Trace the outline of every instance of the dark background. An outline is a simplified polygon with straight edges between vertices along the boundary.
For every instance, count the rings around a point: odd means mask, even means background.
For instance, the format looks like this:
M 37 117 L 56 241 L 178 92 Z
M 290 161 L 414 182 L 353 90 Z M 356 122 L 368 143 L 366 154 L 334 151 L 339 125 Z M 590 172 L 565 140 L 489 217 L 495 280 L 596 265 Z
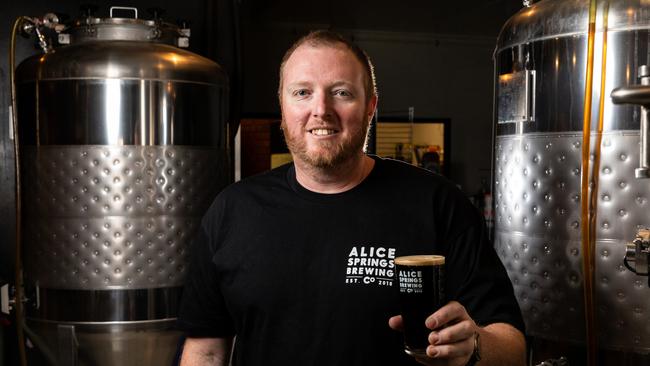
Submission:
M 107 1 L 93 1 L 98 7 L 97 16 L 107 17 L 109 6 L 138 6 L 140 18 L 150 18 L 146 8 L 157 7 L 166 9 L 165 20 L 175 22 L 179 19 L 188 20 L 191 28 L 190 50 L 213 59 L 222 65 L 230 73 L 232 96 L 231 110 L 233 121 L 240 116 L 279 115 L 276 93 L 278 78 L 277 72 L 282 55 L 294 40 L 311 29 L 332 28 L 352 38 L 367 51 L 375 65 L 379 92 L 378 118 L 406 117 L 409 106 L 415 107 L 415 118 L 450 118 L 452 157 L 450 164 L 451 179 L 470 195 L 479 190 L 481 180 L 490 179 L 493 82 L 493 54 L 498 33 L 505 21 L 522 7 L 520 0 L 474 0 L 464 1 L 408 0 L 404 1 L 364 0 L 297 1 L 293 0 L 209 0 Z M 80 14 L 79 6 L 89 1 L 0 1 L 0 282 L 13 281 L 14 261 L 15 202 L 13 142 L 9 137 L 9 76 L 8 59 L 11 24 L 18 15 L 41 16 L 47 12 L 65 13 L 74 18 Z M 26 57 L 38 52 L 33 39 L 18 37 L 17 64 Z

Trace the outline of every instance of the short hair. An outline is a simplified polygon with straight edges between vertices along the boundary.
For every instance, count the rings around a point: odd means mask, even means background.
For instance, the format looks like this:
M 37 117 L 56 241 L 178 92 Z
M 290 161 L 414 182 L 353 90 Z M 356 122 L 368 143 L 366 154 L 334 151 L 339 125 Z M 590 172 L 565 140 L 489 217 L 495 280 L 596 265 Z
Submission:
M 280 78 L 278 92 L 278 96 L 281 97 L 283 82 L 283 71 L 286 63 L 296 49 L 304 44 L 308 44 L 313 47 L 324 46 L 329 46 L 333 47 L 341 45 L 350 50 L 363 67 L 365 72 L 365 90 L 367 102 L 373 96 L 377 95 L 376 80 L 375 78 L 374 67 L 369 57 L 364 50 L 354 43 L 337 33 L 329 30 L 315 30 L 300 38 L 287 50 L 282 59 L 280 67 Z

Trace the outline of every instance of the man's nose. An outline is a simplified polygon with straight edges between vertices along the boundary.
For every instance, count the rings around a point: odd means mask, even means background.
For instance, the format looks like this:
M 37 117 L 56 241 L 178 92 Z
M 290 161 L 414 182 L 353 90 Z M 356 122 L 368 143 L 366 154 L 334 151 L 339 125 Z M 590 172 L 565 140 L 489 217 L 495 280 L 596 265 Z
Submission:
M 332 101 L 328 93 L 315 93 L 313 101 L 312 116 L 315 118 L 326 119 L 332 115 Z

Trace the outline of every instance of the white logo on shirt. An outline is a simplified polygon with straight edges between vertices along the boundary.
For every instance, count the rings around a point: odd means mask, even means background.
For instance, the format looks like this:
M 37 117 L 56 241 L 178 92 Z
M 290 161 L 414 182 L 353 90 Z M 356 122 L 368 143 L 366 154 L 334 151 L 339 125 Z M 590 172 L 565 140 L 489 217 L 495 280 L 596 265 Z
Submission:
M 391 248 L 367 246 L 352 247 L 348 257 L 346 272 L 346 284 L 360 284 L 369 285 L 373 284 L 381 286 L 392 286 L 394 279 L 394 268 L 395 248 Z

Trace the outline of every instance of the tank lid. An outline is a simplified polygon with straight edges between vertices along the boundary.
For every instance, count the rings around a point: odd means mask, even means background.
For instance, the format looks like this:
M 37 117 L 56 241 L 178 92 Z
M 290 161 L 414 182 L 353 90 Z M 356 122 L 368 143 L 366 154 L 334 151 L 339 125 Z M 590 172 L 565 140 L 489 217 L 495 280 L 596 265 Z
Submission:
M 522 9 L 507 21 L 500 32 L 497 43 L 497 51 L 520 44 L 551 38 L 569 37 L 587 34 L 589 23 L 589 0 L 542 0 Z M 597 31 L 602 31 L 604 15 L 607 14 L 607 31 L 615 31 L 639 29 L 650 29 L 650 1 L 621 0 L 607 2 L 602 1 L 598 2 L 596 25 Z
M 111 7 L 109 18 L 100 18 L 89 16 L 82 17 L 74 21 L 72 25 L 59 35 L 59 42 L 63 44 L 69 44 L 93 41 L 133 41 L 162 43 L 172 45 L 179 47 L 189 47 L 189 42 L 190 32 L 189 28 L 184 28 L 162 21 L 156 13 L 154 20 L 137 19 L 138 13 L 137 8 Z M 117 9 L 122 10 L 129 10 L 133 12 L 134 18 L 113 17 L 113 11 Z

